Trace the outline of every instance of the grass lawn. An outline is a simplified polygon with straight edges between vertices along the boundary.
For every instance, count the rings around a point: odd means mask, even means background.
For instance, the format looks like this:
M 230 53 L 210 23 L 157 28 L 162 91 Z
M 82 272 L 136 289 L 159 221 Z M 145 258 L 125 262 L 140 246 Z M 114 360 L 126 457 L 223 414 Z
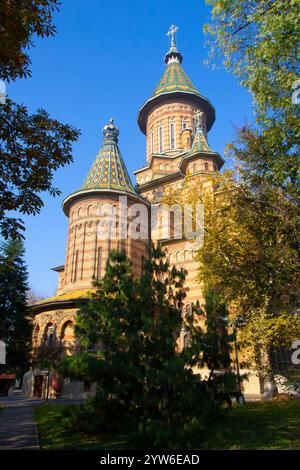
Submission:
M 300 400 L 292 400 L 288 401 L 278 401 L 249 403 L 242 407 L 235 407 L 230 410 L 225 410 L 221 421 L 209 427 L 206 433 L 195 439 L 194 448 L 198 450 L 205 449 L 228 449 L 232 450 L 243 449 L 271 450 L 300 449 Z M 65 410 L 65 405 L 56 405 L 50 404 L 34 408 L 34 414 L 38 427 L 42 449 L 88 449 L 109 450 L 126 449 L 126 437 L 119 435 L 115 436 L 107 435 L 90 436 L 83 434 L 72 434 L 64 432 L 61 428 L 60 422 Z

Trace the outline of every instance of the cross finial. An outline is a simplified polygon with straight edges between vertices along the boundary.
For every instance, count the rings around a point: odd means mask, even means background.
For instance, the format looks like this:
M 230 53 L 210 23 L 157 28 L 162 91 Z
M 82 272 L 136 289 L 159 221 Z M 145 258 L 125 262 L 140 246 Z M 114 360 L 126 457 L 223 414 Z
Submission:
M 203 130 L 203 112 L 199 110 L 197 110 L 194 115 L 195 119 L 196 129 L 199 130 Z
M 168 34 L 166 35 L 171 37 L 171 47 L 174 46 L 175 46 L 175 41 L 174 37 L 176 32 L 177 32 L 179 28 L 177 26 L 173 25 L 171 25 L 167 33 Z

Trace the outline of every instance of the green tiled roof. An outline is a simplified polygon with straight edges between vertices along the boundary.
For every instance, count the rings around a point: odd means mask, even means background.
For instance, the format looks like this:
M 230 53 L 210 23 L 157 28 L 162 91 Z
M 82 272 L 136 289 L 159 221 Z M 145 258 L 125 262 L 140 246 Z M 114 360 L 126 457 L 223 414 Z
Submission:
M 181 65 L 179 61 L 175 61 L 168 64 L 160 81 L 154 92 L 153 97 L 164 93 L 177 92 L 183 92 L 192 93 L 200 96 L 200 94 L 186 74 Z
M 108 125 L 105 126 L 103 130 L 103 143 L 95 160 L 81 188 L 82 189 L 92 189 L 115 190 L 130 192 L 136 194 L 132 184 L 120 151 L 118 145 L 118 139 L 119 131 L 111 119 Z

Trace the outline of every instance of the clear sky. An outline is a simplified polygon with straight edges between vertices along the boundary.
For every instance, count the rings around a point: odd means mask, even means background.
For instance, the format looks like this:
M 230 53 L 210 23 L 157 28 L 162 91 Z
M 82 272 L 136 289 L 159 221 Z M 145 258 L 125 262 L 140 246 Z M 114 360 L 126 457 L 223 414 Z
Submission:
M 239 126 L 252 118 L 251 101 L 249 94 L 239 86 L 233 75 L 222 70 L 213 70 L 203 65 L 209 51 L 204 46 L 205 38 L 201 27 L 210 20 L 210 10 L 202 0 L 115 0 L 111 2 L 100 0 L 64 0 L 59 14 L 54 15 L 58 33 L 52 38 L 36 41 L 36 47 L 30 50 L 32 62 L 32 78 L 9 84 L 6 91 L 13 100 L 25 104 L 32 113 L 38 108 L 45 108 L 51 116 L 80 129 L 82 133 L 74 148 L 74 163 L 56 172 L 54 184 L 62 190 L 62 196 L 55 199 L 47 195 L 43 195 L 44 207 L 40 215 L 26 218 L 26 259 L 29 269 L 31 287 L 42 295 L 54 295 L 57 282 L 57 273 L 50 271 L 51 267 L 64 264 L 67 230 L 67 220 L 61 209 L 61 203 L 64 197 L 80 187 L 100 147 L 102 135 L 101 130 L 110 117 L 114 117 L 116 125 L 120 128 L 119 144 L 126 164 L 130 174 L 145 163 L 145 138 L 137 126 L 137 112 L 143 102 L 150 97 L 164 70 L 163 58 L 168 48 L 167 30 L 171 24 L 179 25 L 178 46 L 184 57 L 183 66 L 187 74 L 202 95 L 206 96 L 216 108 L 216 122 L 209 134 L 209 144 L 222 155 L 225 145 L 233 139 L 235 126 Z

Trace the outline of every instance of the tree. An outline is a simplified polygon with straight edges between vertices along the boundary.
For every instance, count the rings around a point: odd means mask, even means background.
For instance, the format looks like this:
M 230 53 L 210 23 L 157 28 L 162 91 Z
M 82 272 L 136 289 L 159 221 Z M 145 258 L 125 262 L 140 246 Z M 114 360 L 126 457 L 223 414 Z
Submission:
M 256 185 L 263 179 L 295 197 L 297 195 L 299 204 L 299 128 L 298 124 L 300 111 L 299 100 L 295 99 L 295 92 L 300 90 L 299 79 L 299 54 L 300 44 L 299 37 L 300 27 L 299 2 L 294 0 L 256 0 L 251 2 L 244 0 L 237 2 L 233 0 L 207 0 L 207 3 L 212 5 L 212 22 L 204 28 L 209 35 L 210 55 L 211 60 L 221 57 L 226 68 L 234 73 L 242 85 L 252 93 L 255 110 L 255 123 L 244 125 L 238 132 L 237 145 L 231 147 L 231 156 L 244 164 L 239 168 L 245 179 Z
M 70 125 L 61 123 L 55 119 L 51 118 L 45 110 L 39 109 L 31 116 L 25 106 L 16 104 L 8 98 L 5 103 L 0 105 L 0 233 L 5 239 L 12 238 L 23 238 L 24 224 L 21 219 L 17 217 L 16 213 L 27 214 L 38 214 L 43 206 L 43 202 L 40 196 L 41 192 L 48 192 L 54 196 L 61 194 L 59 190 L 52 185 L 53 173 L 59 168 L 72 162 L 72 145 L 79 137 L 79 131 Z M 58 0 L 4 0 L 0 6 L 0 78 L 7 81 L 30 76 L 30 59 L 26 51 L 33 43 L 33 36 L 46 37 L 55 34 L 55 28 L 52 23 L 52 15 L 58 4 Z
M 289 349 L 293 341 L 300 336 L 300 324 L 297 314 L 299 295 L 299 276 L 300 260 L 296 241 L 299 237 L 299 208 L 277 188 L 272 187 L 266 183 L 255 190 L 242 182 L 237 183 L 233 173 L 228 172 L 215 178 L 214 183 L 218 185 L 218 191 L 205 197 L 205 243 L 198 253 L 199 267 L 199 279 L 206 287 L 214 286 L 226 301 L 232 318 L 240 317 L 244 319 L 239 340 L 251 349 L 247 357 L 248 365 L 270 375 L 271 371 L 267 353 L 274 347 L 284 347 Z
M 27 368 L 30 360 L 31 345 L 32 323 L 26 300 L 26 295 L 28 288 L 28 284 L 27 280 L 28 276 L 27 269 L 24 262 L 24 250 L 22 242 L 16 240 L 6 242 L 1 245 L 0 256 L 0 338 L 7 344 L 7 364 L 0 367 L 5 371 L 16 372 L 20 378 Z
M 174 267 L 170 268 L 161 250 L 153 248 L 152 259 L 144 262 L 144 272 L 140 279 L 133 279 L 129 263 L 124 253 L 111 252 L 107 265 L 106 273 L 102 281 L 96 281 L 97 291 L 92 300 L 80 309 L 77 319 L 76 331 L 83 348 L 81 353 L 65 359 L 60 368 L 64 375 L 72 378 L 96 383 L 97 388 L 96 395 L 81 408 L 76 408 L 68 419 L 69 425 L 77 428 L 88 421 L 90 430 L 119 430 L 126 431 L 134 443 L 144 446 L 176 448 L 188 445 L 194 433 L 204 428 L 205 418 L 209 414 L 213 405 L 201 389 L 199 380 L 194 376 L 190 368 L 185 367 L 184 356 L 178 351 L 177 340 L 182 326 L 181 309 L 185 293 L 184 284 L 185 272 Z M 85 352 L 93 343 L 98 345 L 94 353 Z
M 34 46 L 33 39 L 34 35 L 41 38 L 52 36 L 55 34 L 56 30 L 52 22 L 54 11 L 58 11 L 59 0 L 2 0 L 0 7 L 0 77 L 4 80 L 14 80 L 18 78 L 27 77 L 31 75 L 30 69 L 31 61 L 25 50 Z
M 251 344 L 257 367 L 271 371 L 268 356 L 271 347 L 281 346 L 290 348 L 292 340 L 299 337 L 299 320 L 296 314 L 299 310 L 299 230 L 300 226 L 299 209 L 299 106 L 295 94 L 299 81 L 299 2 L 292 0 L 261 0 L 236 2 L 232 0 L 207 0 L 212 6 L 212 22 L 204 28 L 211 38 L 211 59 L 222 57 L 224 66 L 236 75 L 242 85 L 252 93 L 255 110 L 255 121 L 238 129 L 236 143 L 227 145 L 228 155 L 236 164 L 236 176 L 229 175 L 223 179 L 217 197 L 208 203 L 206 218 L 207 230 L 206 243 L 199 256 L 201 277 L 222 287 L 222 293 L 232 302 L 232 310 L 246 318 L 241 332 L 247 344 Z
M 230 396 L 238 396 L 238 386 L 236 377 L 231 367 L 231 358 L 230 354 L 232 350 L 231 344 L 234 340 L 234 336 L 228 333 L 228 325 L 229 313 L 226 304 L 217 291 L 211 288 L 204 293 L 205 305 L 203 309 L 198 305 L 194 305 L 189 314 L 185 316 L 184 329 L 189 339 L 188 343 L 183 351 L 186 364 L 192 368 L 203 369 L 207 369 L 209 374 L 206 380 L 203 380 L 203 384 L 210 395 L 212 400 L 221 404 L 225 401 L 231 406 Z

